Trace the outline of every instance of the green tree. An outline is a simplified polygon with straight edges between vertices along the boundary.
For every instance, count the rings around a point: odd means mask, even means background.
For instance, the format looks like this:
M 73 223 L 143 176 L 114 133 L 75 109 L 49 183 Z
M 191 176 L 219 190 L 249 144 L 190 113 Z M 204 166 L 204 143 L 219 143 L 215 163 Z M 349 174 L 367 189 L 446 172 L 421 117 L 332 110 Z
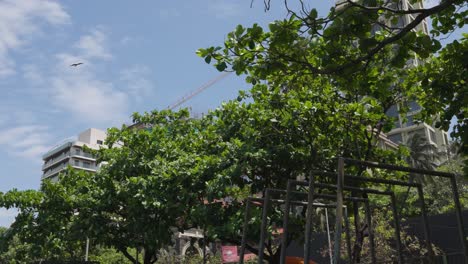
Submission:
M 245 74 L 247 82 L 257 87 L 259 83 L 265 83 L 269 86 L 265 90 L 280 90 L 286 94 L 299 89 L 308 89 L 312 92 L 322 92 L 321 86 L 313 85 L 316 80 L 326 80 L 335 90 L 335 99 L 338 104 L 352 108 L 353 103 L 366 105 L 366 100 L 373 101 L 370 105 L 375 118 L 364 122 L 372 135 L 387 131 L 392 127 L 392 120 L 382 115 L 393 105 L 398 104 L 402 105 L 409 100 L 416 100 L 423 106 L 432 105 L 419 116 L 424 120 L 431 123 L 435 114 L 448 109 L 447 116 L 443 116 L 445 126 L 454 114 L 463 113 L 466 87 L 462 75 L 464 70 L 451 74 L 449 69 L 464 69 L 466 61 L 459 57 L 456 63 L 452 63 L 450 57 L 465 49 L 456 41 L 446 47 L 450 52 L 443 50 L 438 64 L 434 54 L 441 48 L 440 39 L 442 35 L 464 26 L 467 12 L 463 7 L 467 1 L 443 1 L 431 8 L 407 8 L 378 1 L 344 1 L 338 6 L 331 9 L 327 16 L 319 17 L 316 9 L 309 8 L 302 0 L 298 9 L 290 8 L 289 1 L 284 1 L 288 14 L 287 19 L 271 22 L 266 30 L 256 24 L 246 28 L 241 25 L 228 34 L 223 46 L 198 49 L 198 55 L 204 58 L 207 63 L 214 61 L 214 66 L 220 71 L 235 71 L 238 75 Z M 353 120 L 346 120 L 335 127 L 341 135 L 337 135 L 325 128 L 323 133 L 338 143 L 331 152 L 343 148 L 347 149 L 340 155 L 373 160 L 372 140 L 368 141 L 367 151 L 362 150 L 363 141 L 358 138 L 363 133 L 362 129 L 356 129 Z M 443 65 L 448 77 L 440 82 L 434 81 L 426 75 L 417 74 L 418 69 L 410 70 L 407 66 L 410 60 L 422 62 L 428 59 L 426 72 L 437 74 L 437 66 Z M 430 35 L 423 34 L 420 23 L 429 16 L 433 21 L 433 29 Z M 286 158 L 286 162 L 268 163 L 274 172 L 294 165 Z M 405 26 L 399 24 L 406 14 L 411 14 L 415 19 Z M 316 128 L 324 129 L 319 122 L 304 130 L 304 135 Z M 265 122 L 251 131 L 266 131 L 270 126 Z M 340 111 L 331 111 L 327 114 L 333 119 L 340 116 Z M 268 181 L 260 182 L 259 189 L 271 186 Z M 320 98 L 326 104 L 331 104 L 324 92 Z M 356 247 L 355 261 L 359 261 L 360 246 Z M 451 91 L 456 91 L 455 102 L 450 102 Z M 280 132 L 264 133 L 270 137 L 280 136 Z M 426 88 L 427 78 L 434 87 L 431 91 Z M 459 84 L 447 91 L 443 88 L 452 83 Z M 252 96 L 254 103 L 267 92 L 262 92 L 258 97 Z M 272 153 L 264 151 L 264 157 L 272 158 Z M 264 112 L 268 114 L 274 113 L 273 106 Z M 270 1 L 265 1 L 266 10 L 270 7 Z M 414 7 L 422 1 L 412 1 Z M 465 125 L 465 121 L 460 121 L 460 129 Z M 324 155 L 324 160 L 329 160 L 330 156 Z M 262 164 L 256 164 L 253 168 L 257 169 Z M 233 118 L 228 124 L 236 124 Z M 360 230 L 357 220 L 355 229 Z M 270 104 L 274 104 L 277 100 L 271 100 Z M 279 120 L 276 116 L 272 116 L 273 120 Z M 354 214 L 359 211 L 354 207 Z M 303 105 L 309 104 L 306 99 Z M 301 160 L 302 164 L 309 161 Z M 289 154 L 292 150 L 283 152 Z M 460 137 L 460 133 L 453 134 Z M 356 143 L 351 146 L 349 142 Z
M 181 231 L 194 227 L 203 227 L 203 222 L 209 214 L 206 210 L 205 201 L 213 201 L 215 197 L 224 196 L 218 194 L 219 188 L 210 185 L 209 180 L 221 176 L 215 173 L 224 166 L 221 160 L 225 147 L 218 143 L 218 139 L 205 119 L 199 120 L 190 118 L 187 110 L 176 112 L 164 110 L 140 115 L 134 114 L 134 121 L 146 125 L 150 129 L 130 129 L 126 127 L 109 130 L 106 142 L 107 147 L 95 153 L 103 165 L 99 172 L 87 178 L 90 188 L 86 190 L 87 194 L 76 207 L 80 213 L 77 222 L 83 228 L 87 229 L 87 234 L 99 244 L 114 248 L 126 256 L 130 261 L 135 262 L 135 258 L 126 249 L 137 248 L 143 253 L 141 263 L 154 263 L 158 258 L 158 250 L 172 244 L 174 232 Z M 77 180 L 64 176 L 62 180 L 68 180 L 72 182 Z
M 17 208 L 19 212 L 4 241 L 7 245 L 18 242 L 27 249 L 27 254 L 21 254 L 22 251 L 15 248 L 6 247 L 7 250 L 13 250 L 14 258 L 18 261 L 27 262 L 31 259 L 38 260 L 75 260 L 82 259 L 84 255 L 84 242 L 86 238 L 81 229 L 73 225 L 73 218 L 75 218 L 74 203 L 77 198 L 73 194 L 70 190 L 75 188 L 74 186 L 67 189 L 65 186 L 45 181 L 42 186 L 40 191 L 29 190 L 23 191 L 12 190 L 4 194 L 0 194 L 0 206 L 7 208 Z M 78 188 L 81 187 L 77 181 Z
M 158 250 L 171 244 L 174 232 L 196 227 L 204 230 L 208 241 L 216 239 L 239 244 L 245 196 L 261 194 L 267 188 L 284 188 L 288 179 L 305 176 L 313 169 L 334 171 L 337 157 L 342 156 L 357 159 L 401 163 L 399 153 L 377 148 L 380 133 L 390 131 L 394 121 L 385 115 L 392 105 L 401 104 L 408 100 L 416 100 L 429 109 L 420 116 L 428 121 L 432 114 L 448 107 L 450 113 L 442 118 L 443 123 L 466 104 L 459 100 L 453 105 L 441 88 L 456 82 L 459 93 L 467 86 L 460 80 L 464 76 L 450 73 L 451 69 L 459 69 L 465 65 L 463 59 L 451 64 L 453 58 L 466 42 L 447 46 L 438 58 L 433 56 L 441 47 L 437 37 L 465 24 L 466 10 L 457 8 L 464 5 L 467 1 L 447 0 L 429 9 L 394 9 L 378 0 L 372 2 L 348 1 L 338 8 L 332 8 L 326 17 L 319 17 L 315 9 L 295 11 L 286 6 L 289 12 L 287 19 L 272 22 L 267 31 L 257 25 L 247 28 L 239 26 L 228 35 L 223 47 L 211 47 L 197 51 L 209 64 L 212 60 L 219 71 L 232 70 L 239 74 L 246 74 L 246 82 L 253 84 L 250 91 L 240 93 L 237 100 L 229 101 L 200 120 L 192 119 L 186 110 L 175 112 L 165 110 L 134 116 L 134 120 L 149 129 L 114 128 L 109 130 L 106 148 L 95 153 L 104 166 L 94 175 L 69 170 L 55 183 L 46 182 L 40 192 L 10 192 L 0 195 L 1 206 L 20 208 L 21 212 L 12 228 L 22 242 L 38 238 L 31 250 L 36 256 L 77 258 L 87 236 L 104 247 L 114 248 L 132 262 L 137 261 L 129 250 L 137 248 L 143 255 L 143 264 L 156 263 Z M 278 263 L 279 249 L 274 243 L 275 236 L 269 236 L 266 259 L 271 263 Z M 433 35 L 429 36 L 417 32 L 419 22 L 430 16 L 435 21 Z M 406 67 L 407 60 L 415 58 L 422 60 L 429 58 L 422 75 Z M 403 14 L 413 14 L 417 19 L 402 29 L 396 25 Z M 438 66 L 443 66 L 447 78 L 438 83 L 432 80 Z M 279 211 L 270 217 L 270 231 L 274 230 L 274 223 L 281 224 Z M 361 230 L 358 214 L 359 208 L 354 205 L 355 230 Z M 252 231 L 247 248 L 256 253 L 254 239 L 256 233 Z M 252 225 L 259 227 L 259 210 L 253 210 Z M 358 261 L 363 241 L 357 241 L 356 254 Z M 423 94 L 425 83 L 432 85 L 433 89 Z M 440 104 L 430 104 L 430 100 L 442 97 Z M 381 23 L 384 16 L 392 23 Z M 462 122 L 459 131 L 463 131 L 464 118 Z M 364 173 L 358 169 L 354 173 Z
M 464 27 L 468 13 L 466 0 L 447 0 L 429 8 L 419 8 L 423 0 L 411 1 L 412 8 L 388 3 L 382 0 L 369 1 L 365 0 L 357 1 L 346 0 L 331 9 L 327 16 L 319 16 L 317 10 L 308 6 L 304 1 L 295 4 L 284 1 L 288 16 L 285 20 L 270 23 L 267 31 L 256 24 L 247 28 L 240 25 L 232 32 L 228 34 L 223 47 L 211 47 L 199 50 L 198 54 L 209 64 L 213 61 L 218 71 L 231 70 L 239 74 L 247 74 L 247 82 L 254 84 L 263 80 L 271 82 L 275 76 L 288 75 L 293 83 L 297 77 L 307 75 L 311 76 L 328 75 L 331 80 L 343 79 L 348 85 L 347 91 L 368 95 L 378 93 L 385 93 L 384 89 L 378 89 L 363 82 L 359 87 L 354 81 L 363 76 L 365 81 L 373 82 L 372 74 L 363 75 L 369 68 L 376 70 L 375 75 L 382 73 L 377 65 L 386 65 L 394 69 L 404 69 L 409 60 L 429 61 L 416 69 L 410 74 L 406 72 L 394 72 L 393 81 L 412 80 L 411 87 L 407 85 L 397 88 L 387 85 L 385 90 L 405 96 L 410 100 L 416 99 L 426 109 L 424 117 L 428 120 L 438 113 L 443 113 L 441 121 L 438 125 L 447 130 L 453 116 L 458 116 L 458 123 L 452 135 L 466 141 L 466 107 L 467 103 L 466 66 L 466 38 L 455 40 L 438 53 L 441 47 L 440 41 L 449 33 Z M 421 22 L 429 17 L 432 21 L 431 35 L 423 34 Z M 409 14 L 415 19 L 406 24 L 399 23 L 406 19 Z M 270 1 L 265 1 L 265 8 L 269 9 Z
M 238 99 L 228 102 L 205 118 L 214 118 L 218 130 L 224 142 L 237 147 L 233 149 L 232 173 L 226 175 L 230 180 L 230 186 L 244 189 L 247 185 L 252 195 L 263 193 L 266 188 L 277 188 L 284 189 L 288 179 L 294 179 L 299 176 L 308 176 L 311 170 L 336 171 L 336 158 L 340 156 L 379 161 L 396 161 L 397 155 L 391 151 L 386 151 L 376 147 L 378 143 L 378 131 L 383 128 L 380 123 L 387 118 L 383 110 L 382 102 L 374 97 L 363 97 L 341 93 L 338 87 L 331 84 L 327 78 L 313 78 L 304 76 L 295 80 L 293 89 L 272 83 L 268 85 L 258 83 L 248 92 L 241 92 Z M 224 207 L 216 220 L 222 219 L 223 226 L 213 222 L 210 225 L 221 240 L 240 244 L 242 214 L 237 206 L 232 205 Z M 280 248 L 275 245 L 273 236 L 266 243 L 266 259 L 271 263 L 278 263 Z M 248 247 L 253 252 L 257 253 L 255 241 L 258 237 L 259 217 L 258 212 L 254 210 L 252 222 L 251 237 Z M 281 226 L 282 220 L 279 213 L 271 217 L 270 222 Z M 287 82 L 290 76 L 284 76 L 283 82 Z M 330 179 L 323 178 L 324 182 L 334 182 Z M 392 100 L 390 92 L 385 100 Z M 276 76 L 276 80 L 279 84 L 281 76 Z
M 460 153 L 468 156 L 468 85 L 466 79 L 468 75 L 468 35 L 464 34 L 462 39 L 453 41 L 441 50 L 437 55 L 433 55 L 428 62 L 412 70 L 411 77 L 407 81 L 410 87 L 415 90 L 423 107 L 423 116 L 427 117 L 430 116 L 439 115 L 440 119 L 435 125 L 446 130 L 449 129 L 452 119 L 457 118 L 451 134 L 451 137 L 461 139 Z

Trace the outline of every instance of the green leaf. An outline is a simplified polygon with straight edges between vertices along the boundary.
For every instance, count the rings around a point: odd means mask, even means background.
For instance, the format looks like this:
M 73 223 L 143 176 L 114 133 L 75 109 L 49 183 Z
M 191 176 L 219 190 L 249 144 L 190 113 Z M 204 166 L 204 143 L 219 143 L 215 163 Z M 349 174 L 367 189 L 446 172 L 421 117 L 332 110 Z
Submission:
M 312 8 L 309 14 L 309 19 L 311 19 L 315 20 L 317 18 L 318 14 L 317 10 L 314 8 Z
M 225 62 L 221 62 L 216 65 L 216 69 L 221 72 L 222 71 L 223 71 L 227 68 L 227 64 Z

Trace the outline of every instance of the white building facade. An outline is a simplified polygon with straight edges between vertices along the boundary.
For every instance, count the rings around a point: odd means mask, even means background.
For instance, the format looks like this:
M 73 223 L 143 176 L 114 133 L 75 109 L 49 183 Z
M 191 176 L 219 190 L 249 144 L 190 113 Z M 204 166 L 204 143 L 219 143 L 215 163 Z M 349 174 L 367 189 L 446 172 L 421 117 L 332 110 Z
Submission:
M 98 165 L 95 158 L 91 154 L 84 151 L 83 146 L 97 150 L 102 146 L 106 137 L 106 132 L 94 128 L 90 128 L 80 133 L 76 140 L 67 140 L 53 148 L 42 156 L 44 163 L 42 167 L 43 174 L 42 175 L 42 179 L 49 179 L 57 182 L 59 173 L 61 172 L 69 166 L 74 168 L 92 172 L 96 172 Z

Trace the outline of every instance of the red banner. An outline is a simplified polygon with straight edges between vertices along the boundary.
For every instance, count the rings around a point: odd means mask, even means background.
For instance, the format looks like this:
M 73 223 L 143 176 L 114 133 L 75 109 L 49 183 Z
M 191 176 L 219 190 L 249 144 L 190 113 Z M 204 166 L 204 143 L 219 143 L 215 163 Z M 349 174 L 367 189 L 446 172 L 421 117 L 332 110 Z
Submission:
M 223 246 L 221 247 L 222 255 L 222 259 L 223 263 L 237 262 L 239 261 L 239 257 L 237 251 L 237 246 Z
M 222 262 L 225 263 L 238 263 L 240 258 L 238 254 L 238 247 L 236 246 L 223 246 L 221 247 L 222 255 Z M 244 256 L 244 261 L 255 259 L 256 255 L 251 253 L 246 253 Z

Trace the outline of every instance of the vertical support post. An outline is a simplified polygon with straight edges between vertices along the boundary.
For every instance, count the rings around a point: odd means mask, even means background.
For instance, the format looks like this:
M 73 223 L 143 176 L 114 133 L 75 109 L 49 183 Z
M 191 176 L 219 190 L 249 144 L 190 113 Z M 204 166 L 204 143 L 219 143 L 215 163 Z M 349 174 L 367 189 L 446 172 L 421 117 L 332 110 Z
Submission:
M 452 177 L 450 177 L 453 196 L 454 201 L 455 205 L 457 221 L 459 234 L 461 241 L 460 241 L 462 245 L 464 254 L 464 262 L 468 264 L 468 248 L 466 234 L 464 228 L 463 220 L 461 212 L 461 207 L 459 199 L 459 196 L 455 175 L 452 175 Z
M 206 247 L 206 235 L 205 230 L 206 232 L 206 225 L 203 229 L 203 241 L 202 239 L 203 243 L 203 264 L 207 264 L 207 260 Z M 206 217 L 206 212 L 205 215 Z
M 347 250 L 347 254 L 349 261 L 349 263 L 352 263 L 352 253 L 351 244 L 350 227 L 348 215 L 348 211 L 347 207 L 344 207 L 344 211 L 345 229 L 346 238 Z
M 309 262 L 310 254 L 310 243 L 312 227 L 312 219 L 314 191 L 314 178 L 312 174 L 310 174 L 309 179 L 308 201 L 307 202 L 306 223 L 305 233 L 304 254 L 304 263 L 308 263 Z
M 393 193 L 389 196 L 391 196 L 391 204 L 394 218 L 395 232 L 395 237 L 397 246 L 398 256 L 398 262 L 399 264 L 403 264 L 402 249 L 401 241 L 400 224 L 398 213 L 397 211 L 396 200 L 394 193 Z
M 87 236 L 86 240 L 86 244 L 85 257 L 85 261 L 88 261 L 89 247 L 89 239 Z
M 335 225 L 334 252 L 334 259 L 333 263 L 338 264 L 340 259 L 341 235 L 342 228 L 343 206 L 343 196 L 344 174 L 344 160 L 341 156 L 338 160 L 337 183 L 337 188 L 336 211 L 336 221 Z
M 420 201 L 421 212 L 422 220 L 424 231 L 424 235 L 426 242 L 426 246 L 428 251 L 430 262 L 430 263 L 434 263 L 435 259 L 434 256 L 434 252 L 431 243 L 431 237 L 429 224 L 427 214 L 424 198 L 424 195 L 423 190 L 421 185 L 418 185 L 417 188 L 419 201 Z
M 286 259 L 286 255 L 288 230 L 289 215 L 290 209 L 290 202 L 291 198 L 292 184 L 291 180 L 288 180 L 286 192 L 286 196 L 284 213 L 283 222 L 283 233 L 281 241 L 281 243 L 280 264 L 285 264 Z
M 332 254 L 330 232 L 329 223 L 328 212 L 328 208 L 325 207 L 326 223 L 327 234 L 328 242 L 328 247 L 330 262 L 332 264 L 333 260 L 333 256 Z
M 243 230 L 242 238 L 241 242 L 241 246 L 239 263 L 242 264 L 244 263 L 244 259 L 246 243 L 247 236 L 248 230 L 248 222 L 250 217 L 250 213 L 251 199 L 249 198 L 246 199 L 246 204 L 244 217 Z
M 267 232 L 268 212 L 270 200 L 270 190 L 266 189 L 263 203 L 262 218 L 261 227 L 260 240 L 258 248 L 259 248 L 258 261 L 259 264 L 263 264 L 264 252 L 266 236 L 267 236 Z
M 366 221 L 368 226 L 369 237 L 371 256 L 371 260 L 373 264 L 375 264 L 377 263 L 376 256 L 375 245 L 374 234 L 372 224 L 372 219 L 371 215 L 372 213 L 370 209 L 369 201 L 367 199 L 365 202 L 366 217 Z

